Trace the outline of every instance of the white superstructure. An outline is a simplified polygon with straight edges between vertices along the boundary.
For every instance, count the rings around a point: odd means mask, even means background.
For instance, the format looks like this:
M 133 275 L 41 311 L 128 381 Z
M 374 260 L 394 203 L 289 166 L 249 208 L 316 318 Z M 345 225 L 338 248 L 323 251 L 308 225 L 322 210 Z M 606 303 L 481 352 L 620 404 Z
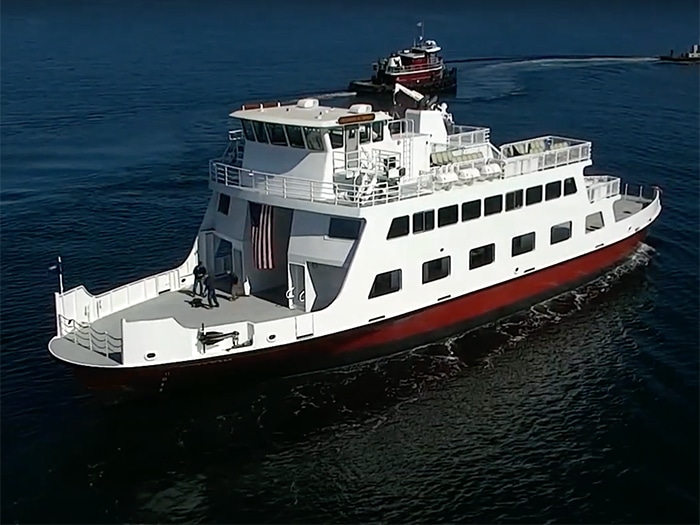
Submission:
M 220 361 L 234 356 L 302 343 L 389 321 L 526 277 L 597 252 L 602 266 L 604 250 L 645 230 L 661 210 L 658 190 L 646 199 L 641 189 L 631 194 L 616 176 L 584 176 L 584 168 L 591 165 L 591 142 L 558 136 L 538 137 L 496 147 L 490 141 L 488 127 L 453 125 L 444 105 L 422 103 L 399 119 L 363 103 L 344 108 L 322 106 L 317 99 L 303 99 L 292 105 L 268 104 L 248 105 L 230 115 L 240 123 L 222 157 L 210 162 L 209 177 L 212 196 L 190 254 L 181 266 L 95 296 L 81 286 L 56 295 L 57 334 L 48 345 L 52 354 L 63 361 L 89 367 L 113 368 L 154 367 L 194 361 Z M 219 309 L 191 307 L 192 272 L 199 259 L 217 277 L 221 294 Z M 248 294 L 235 301 L 227 301 L 229 271 L 240 277 Z M 269 225 L 271 234 L 261 242 L 259 229 Z M 253 235 L 251 220 L 260 227 Z

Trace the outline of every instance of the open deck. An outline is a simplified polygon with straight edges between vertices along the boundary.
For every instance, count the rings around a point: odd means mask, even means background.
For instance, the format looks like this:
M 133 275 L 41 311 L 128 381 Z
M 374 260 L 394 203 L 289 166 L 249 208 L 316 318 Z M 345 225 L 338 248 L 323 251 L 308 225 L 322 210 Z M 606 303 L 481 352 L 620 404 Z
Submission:
M 130 322 L 166 319 L 171 318 L 184 327 L 194 329 L 200 328 L 203 324 L 207 327 L 244 321 L 255 323 L 301 315 L 301 310 L 293 310 L 256 296 L 244 296 L 232 301 L 218 293 L 219 308 L 193 305 L 193 297 L 190 290 L 185 289 L 177 291 L 164 293 L 156 297 L 129 307 L 99 319 L 90 324 L 80 324 L 77 330 L 73 329 L 73 322 L 63 317 L 62 322 L 66 328 L 72 330 L 63 337 L 55 340 L 51 344 L 51 349 L 57 356 L 69 361 L 101 366 L 117 366 L 121 364 L 122 341 L 122 319 Z M 206 299 L 202 299 L 202 305 L 207 305 Z

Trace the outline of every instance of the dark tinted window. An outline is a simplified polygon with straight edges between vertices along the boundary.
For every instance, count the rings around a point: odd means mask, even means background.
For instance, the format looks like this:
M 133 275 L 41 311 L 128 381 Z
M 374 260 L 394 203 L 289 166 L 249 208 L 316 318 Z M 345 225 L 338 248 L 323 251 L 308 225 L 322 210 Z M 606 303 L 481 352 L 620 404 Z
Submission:
M 353 240 L 358 238 L 361 224 L 360 220 L 341 218 L 330 218 L 328 236 L 332 238 L 345 239 Z
M 435 214 L 434 210 L 424 211 L 413 214 L 413 233 L 418 233 L 433 230 L 435 226 Z
M 523 207 L 523 190 L 517 190 L 512 192 L 506 193 L 505 198 L 505 207 L 506 211 L 508 211 L 519 208 Z
M 495 245 L 494 243 L 472 249 L 469 254 L 469 269 L 475 269 L 493 263 L 495 259 Z
M 408 235 L 409 231 L 409 218 L 408 215 L 394 218 L 390 226 L 389 231 L 387 235 L 387 239 L 389 239 L 403 236 Z
M 538 186 L 531 187 L 526 190 L 526 205 L 530 205 L 541 202 L 543 197 L 543 190 L 542 185 Z
M 442 227 L 448 225 L 458 222 L 458 207 L 456 204 L 438 209 L 438 227 Z
M 472 220 L 481 216 L 481 200 L 473 200 L 462 204 L 462 221 Z
M 486 216 L 497 213 L 501 212 L 503 208 L 503 200 L 502 195 L 497 195 L 484 199 L 484 216 Z
M 551 200 L 557 198 L 561 196 L 561 181 L 554 181 L 549 183 L 545 187 L 545 200 Z

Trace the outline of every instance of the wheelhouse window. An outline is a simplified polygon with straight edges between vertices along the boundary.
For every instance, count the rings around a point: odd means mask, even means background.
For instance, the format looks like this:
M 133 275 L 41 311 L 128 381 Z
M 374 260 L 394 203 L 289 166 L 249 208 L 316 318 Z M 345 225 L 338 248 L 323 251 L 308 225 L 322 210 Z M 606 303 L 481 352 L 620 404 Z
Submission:
M 393 219 L 391 224 L 387 235 L 387 239 L 390 239 L 405 236 L 409 234 L 409 215 L 404 215 L 406 216 L 397 217 Z
M 289 145 L 292 147 L 304 149 L 306 148 L 301 127 L 299 126 L 287 125 L 285 127 L 287 136 L 289 141 Z
M 343 128 L 340 127 L 330 128 L 329 132 L 331 147 L 334 149 L 338 149 L 343 148 L 344 144 L 344 137 Z
M 527 187 L 525 201 L 527 206 L 541 202 L 543 198 L 543 189 L 541 185 L 532 187 L 528 188 Z
M 371 124 L 372 130 L 372 142 L 379 142 L 383 140 L 384 134 L 384 122 L 380 121 L 376 121 Z
M 413 214 L 413 234 L 417 233 L 433 230 L 435 226 L 435 214 L 434 210 L 428 210 Z
M 577 190 L 576 184 L 574 178 L 570 177 L 564 180 L 563 194 L 566 196 L 567 195 L 575 194 Z
M 370 130 L 371 129 L 369 124 L 359 124 L 359 144 L 365 144 L 370 142 L 371 135 Z
M 265 123 L 265 125 L 268 135 L 271 144 L 276 145 L 284 146 L 288 146 L 287 139 L 284 130 L 284 126 L 280 124 Z
M 514 237 L 512 240 L 512 256 L 516 256 L 530 252 L 535 249 L 535 232 L 531 232 L 526 234 Z
M 466 221 L 475 219 L 481 217 L 481 200 L 480 199 L 471 201 L 462 204 L 462 221 Z
M 397 292 L 401 290 L 402 284 L 402 272 L 399 268 L 388 272 L 384 272 L 376 275 L 368 297 L 370 299 Z
M 493 263 L 495 259 L 495 245 L 494 243 L 486 245 L 472 249 L 469 254 L 469 268 L 470 270 L 479 268 Z
M 556 244 L 562 242 L 571 238 L 572 232 L 572 221 L 568 221 L 552 226 L 550 232 L 550 244 Z
M 324 150 L 322 134 L 322 130 L 318 128 L 314 128 L 304 127 L 303 129 L 308 149 L 316 151 L 322 151 Z
M 257 121 L 253 121 L 253 125 L 256 137 L 258 142 L 269 143 L 269 140 L 265 128 L 264 123 Z
M 496 195 L 484 199 L 484 216 L 499 213 L 503 210 L 503 199 L 502 195 Z
M 505 207 L 506 211 L 508 211 L 523 207 L 523 190 L 517 190 L 512 192 L 506 193 L 505 198 Z
M 353 219 L 339 218 L 331 218 L 329 224 L 328 237 L 333 238 L 340 239 L 353 240 L 358 239 L 361 225 L 361 221 Z
M 248 120 L 241 120 L 242 127 L 246 140 L 252 141 L 256 141 L 255 133 L 254 132 L 252 123 Z
M 454 224 L 458 222 L 458 216 L 459 212 L 457 204 L 440 208 L 438 211 L 438 227 L 443 227 L 449 225 Z
M 545 187 L 545 199 L 546 201 L 555 199 L 560 197 L 562 189 L 561 188 L 561 181 L 554 181 L 549 183 Z
M 424 262 L 422 268 L 422 282 L 425 284 L 448 277 L 450 274 L 451 260 L 450 256 L 440 258 Z

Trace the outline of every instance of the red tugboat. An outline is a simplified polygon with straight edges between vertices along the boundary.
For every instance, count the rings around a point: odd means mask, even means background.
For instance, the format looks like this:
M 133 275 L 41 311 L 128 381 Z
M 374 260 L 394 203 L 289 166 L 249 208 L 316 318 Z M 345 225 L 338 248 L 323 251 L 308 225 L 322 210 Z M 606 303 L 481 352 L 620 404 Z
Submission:
M 382 58 L 373 64 L 374 73 L 371 80 L 361 81 L 352 81 L 349 85 L 348 89 L 359 94 L 370 94 L 393 93 L 396 81 L 411 89 L 418 89 L 422 93 L 428 95 L 456 92 L 457 86 L 457 68 L 447 68 L 442 57 L 437 54 L 441 49 L 434 40 L 424 40 L 423 27 L 422 22 L 417 25 L 421 28 L 421 35 L 411 48 L 392 53 L 389 57 Z

